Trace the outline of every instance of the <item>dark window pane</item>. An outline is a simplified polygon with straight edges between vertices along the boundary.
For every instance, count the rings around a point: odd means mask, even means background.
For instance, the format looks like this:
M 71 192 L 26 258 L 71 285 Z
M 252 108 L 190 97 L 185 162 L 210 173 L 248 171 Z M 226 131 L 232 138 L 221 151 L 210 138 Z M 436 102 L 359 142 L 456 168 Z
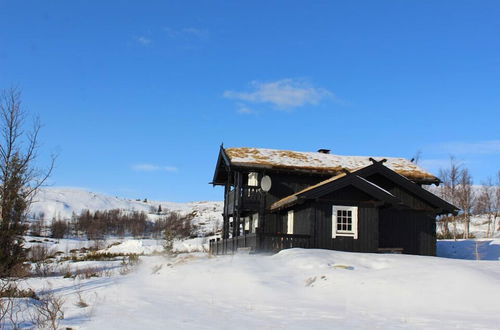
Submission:
M 341 224 L 337 224 L 337 230 L 342 230 L 342 225 Z
M 341 216 L 342 215 L 342 211 L 341 210 L 337 210 L 337 216 Z

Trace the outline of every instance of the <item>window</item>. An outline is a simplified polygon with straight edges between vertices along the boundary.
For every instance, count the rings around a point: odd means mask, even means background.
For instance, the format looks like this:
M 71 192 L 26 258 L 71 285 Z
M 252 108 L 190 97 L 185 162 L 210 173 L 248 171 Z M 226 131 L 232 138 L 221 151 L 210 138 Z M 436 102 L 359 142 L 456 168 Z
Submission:
M 244 229 L 245 231 L 249 231 L 250 229 L 250 217 L 245 217 L 243 218 L 244 224 Z
M 256 172 L 250 172 L 248 175 L 248 186 L 258 186 L 258 173 Z
M 258 228 L 258 222 L 259 220 L 258 213 L 256 213 L 252 215 L 252 227 L 251 231 L 252 233 L 256 233 L 256 229 Z
M 287 220 L 287 234 L 293 234 L 294 220 L 294 212 L 295 211 L 292 210 L 288 211 Z
M 343 236 L 353 237 L 354 239 L 358 239 L 358 208 L 349 206 L 333 206 L 332 223 L 332 237 Z

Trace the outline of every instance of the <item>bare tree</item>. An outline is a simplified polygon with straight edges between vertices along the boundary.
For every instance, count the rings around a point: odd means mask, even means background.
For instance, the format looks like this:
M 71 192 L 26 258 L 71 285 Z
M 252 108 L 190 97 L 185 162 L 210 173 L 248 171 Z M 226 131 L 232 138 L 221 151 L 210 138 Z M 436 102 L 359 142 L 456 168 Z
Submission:
M 494 210 L 493 225 L 492 236 L 494 237 L 495 232 L 497 229 L 496 225 L 496 221 L 497 217 L 500 217 L 500 171 L 498 171 L 496 184 L 494 188 L 495 192 L 494 199 Z
M 54 166 L 55 157 L 52 157 L 49 168 L 43 172 L 35 166 L 39 144 L 38 139 L 41 126 L 39 120 L 35 120 L 31 129 L 26 129 L 26 115 L 21 106 L 21 91 L 15 87 L 2 92 L 0 96 L 0 231 L 0 276 L 8 275 L 11 269 L 22 261 L 24 252 L 23 243 L 23 235 L 27 229 L 24 222 L 30 205 L 37 190 L 49 176 Z
M 38 215 L 34 216 L 34 218 L 30 225 L 30 235 L 35 236 L 42 236 L 45 226 L 45 221 L 44 216 L 45 218 L 44 212 L 40 212 Z
M 461 166 L 456 160 L 453 156 L 450 159 L 450 167 L 445 169 L 440 169 L 439 174 L 442 181 L 442 185 L 439 191 L 440 197 L 454 205 L 458 205 L 458 188 L 462 171 Z M 450 233 L 449 224 L 452 223 L 453 225 L 453 231 L 452 235 L 455 240 L 457 238 L 456 217 L 454 216 L 447 216 L 440 219 L 440 224 L 444 237 L 449 237 Z
M 418 165 L 422 157 L 422 152 L 419 148 L 419 151 L 418 149 L 413 157 L 412 156 L 411 162 L 412 162 Z
M 488 224 L 486 236 L 489 237 L 492 233 L 491 227 L 493 223 L 493 218 L 495 217 L 494 202 L 495 195 L 494 194 L 494 189 L 491 178 L 488 178 L 488 180 L 482 183 L 479 193 L 476 199 L 475 208 L 475 212 L 478 214 L 482 214 L 486 215 Z
M 32 322 L 37 328 L 44 329 L 50 329 L 57 330 L 59 327 L 60 320 L 64 319 L 64 313 L 63 308 L 65 300 L 59 296 L 56 296 L 52 291 L 48 291 L 42 295 L 35 305 L 35 312 L 31 316 Z
M 462 209 L 463 213 L 461 216 L 464 224 L 464 234 L 463 238 L 469 238 L 470 226 L 470 219 L 474 202 L 474 196 L 472 188 L 472 178 L 467 168 L 462 168 L 459 175 L 459 184 L 457 187 L 457 198 L 458 206 Z

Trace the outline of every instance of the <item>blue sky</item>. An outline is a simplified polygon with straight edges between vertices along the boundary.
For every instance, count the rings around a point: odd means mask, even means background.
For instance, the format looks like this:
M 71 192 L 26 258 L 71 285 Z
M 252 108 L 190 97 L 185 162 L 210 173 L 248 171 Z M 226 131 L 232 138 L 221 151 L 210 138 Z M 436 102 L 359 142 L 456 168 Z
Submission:
M 413 157 L 419 149 L 422 153 L 422 165 L 435 173 L 453 155 L 471 169 L 476 184 L 500 170 L 500 1 L 198 1 L 0 1 L 0 89 L 15 85 L 22 88 L 24 107 L 34 114 L 39 114 L 44 125 L 42 133 L 41 165 L 52 151 L 60 154 L 50 183 L 57 186 L 76 186 L 120 196 L 178 201 L 222 199 L 222 189 L 209 186 L 220 143 L 230 146 L 247 146 L 308 151 L 326 147 L 339 154 Z

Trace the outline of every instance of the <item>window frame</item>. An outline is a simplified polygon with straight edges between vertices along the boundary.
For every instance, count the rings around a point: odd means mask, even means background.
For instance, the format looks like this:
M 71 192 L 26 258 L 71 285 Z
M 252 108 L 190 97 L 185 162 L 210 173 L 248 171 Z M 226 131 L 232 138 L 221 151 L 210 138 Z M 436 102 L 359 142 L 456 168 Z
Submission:
M 251 231 L 252 233 L 256 233 L 259 226 L 259 214 L 257 213 L 253 213 L 251 217 Z
M 289 235 L 293 235 L 294 233 L 294 212 L 293 210 L 289 210 L 287 214 L 287 232 L 285 232 Z
M 358 240 L 358 207 L 354 206 L 332 205 L 332 238 L 341 237 L 351 237 Z M 337 211 L 351 211 L 351 231 L 337 230 L 338 220 Z
M 258 187 L 259 185 L 259 177 L 258 172 L 249 172 L 248 175 L 247 186 L 252 187 Z

